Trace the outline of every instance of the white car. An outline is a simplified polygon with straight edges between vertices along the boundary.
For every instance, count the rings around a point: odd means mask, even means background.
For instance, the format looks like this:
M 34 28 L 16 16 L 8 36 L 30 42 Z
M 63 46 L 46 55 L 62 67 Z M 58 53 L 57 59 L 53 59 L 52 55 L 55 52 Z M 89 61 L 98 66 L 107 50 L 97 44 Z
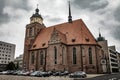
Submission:
M 8 72 L 9 71 L 4 71 L 0 73 L 4 75 L 7 74 Z
M 68 77 L 73 78 L 83 78 L 87 77 L 86 73 L 82 71 L 77 71 L 68 75 L 70 76 Z
M 35 75 L 39 74 L 40 71 L 35 71 L 31 73 L 30 76 L 37 76 Z

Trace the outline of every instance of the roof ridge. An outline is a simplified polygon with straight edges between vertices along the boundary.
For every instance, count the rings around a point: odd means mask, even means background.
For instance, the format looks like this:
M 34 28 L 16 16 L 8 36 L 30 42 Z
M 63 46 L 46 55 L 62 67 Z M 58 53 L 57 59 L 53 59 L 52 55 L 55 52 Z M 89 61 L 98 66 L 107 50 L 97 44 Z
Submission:
M 52 26 L 57 26 L 65 24 L 70 24 L 72 23 L 65 22 L 64 23 L 56 24 L 45 28 L 54 27 Z M 73 23 L 80 20 L 81 21 L 83 19 L 77 19 L 72 21 Z

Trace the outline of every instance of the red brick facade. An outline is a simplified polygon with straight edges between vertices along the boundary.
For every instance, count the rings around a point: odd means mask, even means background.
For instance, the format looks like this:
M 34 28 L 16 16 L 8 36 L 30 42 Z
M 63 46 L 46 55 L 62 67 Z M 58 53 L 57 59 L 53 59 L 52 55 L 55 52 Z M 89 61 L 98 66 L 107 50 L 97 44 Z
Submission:
M 87 73 L 102 73 L 102 69 L 101 64 L 100 62 L 102 57 L 101 52 L 101 48 L 95 45 L 76 45 L 72 46 L 74 45 L 67 46 L 63 44 L 52 44 L 54 45 L 50 45 L 47 49 L 43 49 L 31 51 L 30 51 L 29 55 L 30 53 L 29 59 L 30 57 L 29 62 L 29 68 L 27 69 L 31 70 L 35 70 L 48 71 L 53 71 L 53 70 L 57 71 L 61 71 L 68 70 L 69 72 L 80 71 L 85 71 Z M 92 52 L 92 62 L 94 63 L 90 64 L 89 65 L 89 61 L 88 50 L 91 46 Z M 57 49 L 57 64 L 54 64 L 54 47 L 58 48 Z M 73 48 L 76 48 L 76 64 L 73 64 Z M 40 55 L 41 53 L 44 54 L 43 63 L 43 65 L 40 64 Z M 34 55 L 34 64 L 31 63 L 31 55 Z M 64 47 L 64 55 L 62 55 L 62 50 Z M 62 61 L 63 58 L 63 63 Z

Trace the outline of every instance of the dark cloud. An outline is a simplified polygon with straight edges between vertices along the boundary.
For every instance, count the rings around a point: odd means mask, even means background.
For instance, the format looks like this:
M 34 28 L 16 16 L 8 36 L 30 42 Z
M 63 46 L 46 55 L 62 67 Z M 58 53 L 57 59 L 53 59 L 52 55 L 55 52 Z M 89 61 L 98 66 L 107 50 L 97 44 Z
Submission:
M 115 19 L 119 21 L 120 21 L 120 6 L 115 10 L 114 15 Z
M 44 15 L 43 18 L 46 19 L 51 22 L 59 22 L 63 20 L 62 18 L 50 16 L 51 15 Z
M 29 4 L 28 6 L 28 1 L 26 0 L 12 0 L 14 1 L 8 0 L 0 0 L 0 24 L 2 24 L 6 23 L 10 21 L 10 16 L 8 14 L 4 13 L 3 14 L 3 10 L 7 5 L 7 7 L 11 7 L 15 10 L 20 9 L 28 11 L 31 10 L 31 6 Z M 14 15 L 14 12 L 13 13 Z M 15 16 L 16 16 L 16 15 L 15 14 Z
M 9 0 L 5 0 L 5 5 L 8 6 L 13 7 L 15 9 L 20 9 L 27 10 L 27 11 L 31 10 L 32 7 L 28 4 L 28 0 L 17 0 L 9 1 L 11 0 L 7 1 Z
M 10 21 L 9 20 L 9 16 L 7 14 L 3 14 L 3 9 L 5 6 L 5 1 L 4 0 L 0 0 L 0 24 L 6 22 Z
M 113 31 L 112 29 L 111 34 L 116 40 L 120 41 L 120 25 L 116 26 L 113 26 Z
M 110 30 L 112 30 L 111 33 L 114 38 L 120 41 L 120 24 L 112 26 L 113 29 Z M 120 23 L 120 6 L 118 6 L 115 10 L 115 12 L 113 14 L 115 20 L 119 23 Z
M 102 25 L 101 29 L 102 27 L 103 31 L 104 32 L 108 31 L 108 34 L 107 35 L 111 36 L 116 40 L 120 40 L 120 24 L 115 24 L 107 23 L 104 21 L 100 21 L 101 26 Z M 115 23 L 114 21 L 113 23 Z
M 89 9 L 93 11 L 96 10 L 106 7 L 108 4 L 109 3 L 105 0 L 101 2 L 100 1 L 102 0 L 74 0 L 73 3 L 74 6 L 78 8 L 87 9 Z M 96 1 L 97 1 L 97 2 L 96 3 Z

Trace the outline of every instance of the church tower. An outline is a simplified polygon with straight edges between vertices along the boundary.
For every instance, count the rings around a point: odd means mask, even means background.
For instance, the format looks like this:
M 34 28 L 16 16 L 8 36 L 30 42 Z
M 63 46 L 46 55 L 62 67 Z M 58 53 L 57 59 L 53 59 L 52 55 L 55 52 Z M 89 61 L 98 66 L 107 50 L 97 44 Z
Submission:
M 38 7 L 37 7 L 34 14 L 30 17 L 30 23 L 27 25 L 26 26 L 25 42 L 24 45 L 24 50 L 23 63 L 23 67 L 26 71 L 28 69 L 29 63 L 29 50 L 31 47 L 36 37 L 42 28 L 46 28 L 45 27 L 43 23 L 43 19 L 41 15 L 40 16 L 39 11 Z

